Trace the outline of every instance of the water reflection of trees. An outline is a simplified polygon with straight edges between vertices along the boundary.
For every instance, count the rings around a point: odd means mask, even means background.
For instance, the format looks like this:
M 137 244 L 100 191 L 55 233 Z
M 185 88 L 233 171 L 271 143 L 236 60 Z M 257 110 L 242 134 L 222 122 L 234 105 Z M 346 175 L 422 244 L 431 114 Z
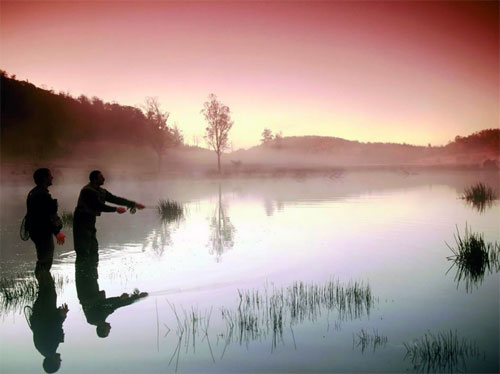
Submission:
M 197 344 L 205 343 L 213 362 L 217 357 L 222 360 L 227 349 L 231 344 L 248 345 L 254 341 L 261 342 L 269 337 L 272 353 L 278 345 L 284 345 L 287 333 L 297 350 L 293 327 L 306 322 L 316 323 L 322 321 L 330 324 L 330 318 L 334 318 L 335 328 L 339 330 L 341 323 L 362 318 L 369 315 L 376 301 L 372 294 L 369 284 L 353 281 L 342 283 L 336 280 L 331 280 L 323 284 L 307 284 L 303 282 L 295 282 L 289 286 L 279 288 L 266 286 L 262 289 L 238 290 L 238 304 L 236 308 L 211 308 L 202 312 L 195 308 L 177 310 L 175 305 L 168 303 L 175 317 L 176 326 L 171 328 L 165 324 L 167 337 L 173 330 L 177 337 L 177 343 L 169 361 L 170 366 L 174 361 L 177 371 L 181 351 L 187 353 L 190 347 L 195 355 Z M 209 328 L 213 310 L 220 310 L 218 325 L 216 330 Z M 364 343 L 380 346 L 385 345 L 387 339 L 377 334 L 373 341 Z M 214 347 L 220 347 L 217 353 Z
M 172 244 L 171 233 L 173 228 L 177 228 L 185 216 L 185 210 L 183 205 L 177 202 L 169 200 L 160 200 L 157 207 L 158 216 L 160 222 L 158 227 L 152 230 L 146 239 L 143 245 L 143 252 L 147 246 L 151 247 L 156 254 L 160 256 L 162 255 L 167 247 Z
M 219 184 L 219 189 L 218 202 L 214 210 L 213 216 L 211 217 L 210 224 L 211 235 L 209 244 L 211 248 L 210 253 L 215 254 L 217 261 L 220 261 L 222 254 L 233 247 L 234 243 L 233 234 L 234 236 L 235 229 L 227 213 L 226 208 L 222 200 L 221 186 Z
M 273 200 L 267 197 L 264 201 L 264 208 L 267 216 L 273 216 L 276 210 L 279 212 L 283 211 L 284 207 L 284 202 L 279 200 Z
M 155 253 L 159 256 L 163 254 L 166 248 L 167 247 L 172 244 L 170 224 L 165 222 L 161 222 L 158 227 L 152 230 L 146 239 L 143 245 L 143 252 L 146 247 L 151 247 Z

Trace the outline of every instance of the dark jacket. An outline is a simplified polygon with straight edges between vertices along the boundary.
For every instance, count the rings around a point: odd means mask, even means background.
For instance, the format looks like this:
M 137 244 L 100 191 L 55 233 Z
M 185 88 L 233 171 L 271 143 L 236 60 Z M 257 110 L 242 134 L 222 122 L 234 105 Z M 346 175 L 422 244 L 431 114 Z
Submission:
M 36 186 L 29 192 L 26 204 L 27 204 L 26 227 L 30 233 L 31 236 L 39 234 L 53 233 L 56 236 L 62 228 L 62 223 L 57 214 L 58 207 L 57 200 L 52 198 L 48 190 L 44 187 Z
M 131 208 L 135 206 L 135 202 L 119 197 L 115 196 L 106 190 L 100 187 L 95 187 L 90 183 L 85 186 L 82 189 L 79 196 L 77 206 L 75 210 L 75 214 L 97 217 L 101 215 L 101 212 L 116 212 L 116 207 L 111 206 L 104 204 L 107 202 L 114 203 L 114 204 L 126 206 Z

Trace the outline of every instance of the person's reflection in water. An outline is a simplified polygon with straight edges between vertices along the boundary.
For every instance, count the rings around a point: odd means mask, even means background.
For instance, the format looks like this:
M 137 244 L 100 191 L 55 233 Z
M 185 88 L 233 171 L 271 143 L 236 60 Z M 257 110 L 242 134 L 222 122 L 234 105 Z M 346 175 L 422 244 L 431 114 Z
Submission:
M 99 290 L 98 279 L 98 254 L 94 253 L 89 255 L 77 255 L 75 277 L 78 297 L 81 304 L 88 323 L 96 326 L 96 332 L 99 337 L 104 338 L 109 335 L 111 328 L 110 323 L 106 322 L 107 317 L 117 309 L 131 304 L 139 299 L 147 296 L 147 292 L 141 292 L 135 291 L 131 295 L 124 293 L 118 297 L 112 297 L 106 298 L 106 294 L 104 290 Z
M 60 355 L 57 351 L 59 344 L 64 341 L 64 332 L 62 326 L 69 310 L 67 305 L 63 304 L 57 308 L 57 296 L 54 281 L 51 274 L 48 270 L 37 270 L 36 275 L 39 285 L 37 298 L 31 309 L 31 314 L 28 319 L 33 335 L 33 339 L 35 347 L 44 357 L 42 366 L 47 373 L 53 373 L 59 370 L 61 363 Z

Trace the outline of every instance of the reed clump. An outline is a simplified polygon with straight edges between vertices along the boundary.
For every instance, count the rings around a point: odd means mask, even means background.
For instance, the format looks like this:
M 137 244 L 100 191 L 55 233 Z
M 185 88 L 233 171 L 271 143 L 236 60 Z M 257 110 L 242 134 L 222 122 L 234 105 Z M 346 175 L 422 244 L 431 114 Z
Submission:
M 462 238 L 457 226 L 457 232 L 454 236 L 456 244 L 455 248 L 446 243 L 454 255 L 446 257 L 449 261 L 453 261 L 453 266 L 457 267 L 456 281 L 465 280 L 467 290 L 470 290 L 474 284 L 478 285 L 482 282 L 486 273 L 500 270 L 500 244 L 496 242 L 494 243 L 486 243 L 482 234 L 472 232 L 466 223 L 464 236 Z
M 461 199 L 465 200 L 477 209 L 482 212 L 487 206 L 491 206 L 492 202 L 497 199 L 497 195 L 495 191 L 490 187 L 480 182 L 465 189 Z
M 161 221 L 167 223 L 175 221 L 180 221 L 184 216 L 184 210 L 183 206 L 179 203 L 175 201 L 170 200 L 160 199 L 157 206 L 157 210 L 160 217 Z
M 439 332 L 435 334 L 428 332 L 422 337 L 410 343 L 404 343 L 407 352 L 405 358 L 409 358 L 412 362 L 416 371 L 423 372 L 446 372 L 461 371 L 465 369 L 466 361 L 469 358 L 477 358 L 481 356 L 480 352 L 475 342 L 472 342 L 464 338 L 459 338 L 457 332 L 452 330 L 445 332 Z

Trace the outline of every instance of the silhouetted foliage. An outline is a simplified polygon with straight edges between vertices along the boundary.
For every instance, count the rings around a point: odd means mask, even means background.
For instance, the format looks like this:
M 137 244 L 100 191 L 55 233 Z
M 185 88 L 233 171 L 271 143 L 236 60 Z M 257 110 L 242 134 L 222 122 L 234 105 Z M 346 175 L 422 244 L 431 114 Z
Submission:
M 87 141 L 104 141 L 108 143 L 115 143 L 135 145 L 150 145 L 151 133 L 148 126 L 148 119 L 139 108 L 120 105 L 116 103 L 106 103 L 96 97 L 89 98 L 83 95 L 75 99 L 66 93 L 55 94 L 52 90 L 41 89 L 28 82 L 20 81 L 8 76 L 5 72 L 0 72 L 1 104 L 1 147 L 2 157 L 28 160 L 36 162 L 43 162 L 58 156 L 72 154 L 76 142 Z M 182 136 L 179 129 L 174 128 L 167 131 L 172 145 L 182 144 Z
M 273 136 L 272 132 L 269 128 L 265 128 L 262 133 L 261 136 L 262 136 L 261 140 L 261 144 L 266 145 L 264 144 L 268 144 L 273 141 Z
M 155 152 L 158 158 L 158 170 L 161 170 L 162 158 L 164 151 L 165 153 L 166 148 L 182 144 L 183 141 L 181 133 L 177 126 L 170 128 L 167 123 L 170 113 L 165 111 L 162 111 L 158 99 L 154 97 L 148 97 L 143 108 L 145 112 L 146 138 L 147 142 Z
M 487 129 L 476 132 L 466 137 L 456 136 L 455 141 L 447 145 L 448 148 L 461 149 L 475 149 L 490 150 L 500 152 L 500 129 Z

